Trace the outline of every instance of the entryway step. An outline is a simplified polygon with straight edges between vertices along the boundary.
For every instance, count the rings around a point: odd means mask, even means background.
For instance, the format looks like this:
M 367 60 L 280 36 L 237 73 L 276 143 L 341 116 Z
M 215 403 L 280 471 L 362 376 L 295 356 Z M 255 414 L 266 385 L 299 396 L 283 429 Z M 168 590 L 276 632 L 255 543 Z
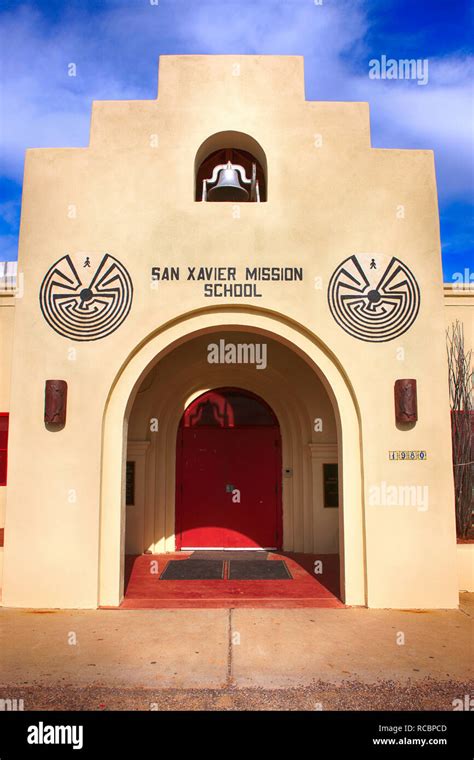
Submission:
M 268 552 L 260 550 L 195 550 L 188 559 L 195 560 L 219 560 L 224 561 L 237 560 L 241 561 L 246 560 L 268 560 Z

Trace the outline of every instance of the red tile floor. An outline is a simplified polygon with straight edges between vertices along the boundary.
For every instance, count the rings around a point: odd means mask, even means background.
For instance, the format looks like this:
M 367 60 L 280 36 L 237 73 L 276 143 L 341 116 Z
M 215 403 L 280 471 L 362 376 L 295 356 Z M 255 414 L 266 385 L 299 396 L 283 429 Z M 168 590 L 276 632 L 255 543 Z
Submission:
M 339 555 L 319 555 L 295 553 L 269 553 L 268 561 L 284 558 L 293 580 L 253 581 L 208 580 L 176 581 L 158 580 L 170 559 L 186 561 L 191 553 L 187 551 L 167 554 L 131 556 L 126 556 L 125 583 L 125 597 L 119 608 L 124 609 L 163 608 L 215 608 L 226 607 L 313 608 L 317 607 L 338 608 L 345 607 L 339 598 Z M 317 575 L 313 571 L 315 560 L 322 560 L 322 573 Z

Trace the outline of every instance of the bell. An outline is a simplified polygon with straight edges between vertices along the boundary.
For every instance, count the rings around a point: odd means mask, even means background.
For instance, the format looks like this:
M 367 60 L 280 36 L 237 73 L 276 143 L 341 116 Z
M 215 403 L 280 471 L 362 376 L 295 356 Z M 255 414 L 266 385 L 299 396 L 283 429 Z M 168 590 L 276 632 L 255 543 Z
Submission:
M 247 190 L 240 185 L 237 171 L 229 160 L 226 167 L 219 172 L 219 177 L 215 186 L 209 190 L 208 197 L 209 201 L 220 201 L 243 202 L 248 200 L 249 196 Z

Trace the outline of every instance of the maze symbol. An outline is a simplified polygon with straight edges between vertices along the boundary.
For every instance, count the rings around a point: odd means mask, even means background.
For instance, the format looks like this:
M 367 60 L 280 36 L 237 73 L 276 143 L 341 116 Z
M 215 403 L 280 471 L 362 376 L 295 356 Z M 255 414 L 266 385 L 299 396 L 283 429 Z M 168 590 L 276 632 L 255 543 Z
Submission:
M 46 321 L 60 335 L 78 341 L 91 341 L 103 338 L 115 331 L 124 321 L 130 310 L 133 298 L 133 287 L 131 279 L 125 267 L 116 259 L 106 253 L 88 284 L 82 282 L 69 255 L 62 257 L 48 271 L 42 283 L 39 297 L 41 310 Z
M 407 266 L 397 258 L 393 257 L 377 283 L 371 283 L 356 256 L 351 256 L 342 262 L 332 275 L 328 290 L 328 300 L 331 313 L 335 320 L 344 330 L 355 338 L 369 342 L 386 342 L 394 339 L 408 330 L 418 315 L 420 304 L 420 290 L 414 276 Z

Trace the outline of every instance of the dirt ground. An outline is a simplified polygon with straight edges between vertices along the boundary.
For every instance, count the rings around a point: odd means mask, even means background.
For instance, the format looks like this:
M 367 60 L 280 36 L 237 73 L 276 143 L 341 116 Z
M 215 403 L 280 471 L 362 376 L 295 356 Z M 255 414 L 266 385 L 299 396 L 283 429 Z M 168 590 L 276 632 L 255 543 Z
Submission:
M 219 689 L 131 689 L 115 687 L 111 688 L 88 686 L 81 688 L 61 686 L 51 687 L 35 686 L 15 689 L 15 697 L 24 700 L 25 710 L 82 710 L 103 711 L 134 710 L 149 711 L 312 711 L 316 710 L 367 711 L 408 711 L 419 710 L 452 711 L 454 699 L 473 693 L 473 683 L 448 681 L 441 683 L 428 679 L 422 683 L 409 685 L 396 682 L 382 681 L 372 684 L 349 681 L 338 686 L 321 682 L 309 686 L 291 689 L 240 689 L 232 686 Z M 0 688 L 1 695 L 5 694 L 5 688 Z

